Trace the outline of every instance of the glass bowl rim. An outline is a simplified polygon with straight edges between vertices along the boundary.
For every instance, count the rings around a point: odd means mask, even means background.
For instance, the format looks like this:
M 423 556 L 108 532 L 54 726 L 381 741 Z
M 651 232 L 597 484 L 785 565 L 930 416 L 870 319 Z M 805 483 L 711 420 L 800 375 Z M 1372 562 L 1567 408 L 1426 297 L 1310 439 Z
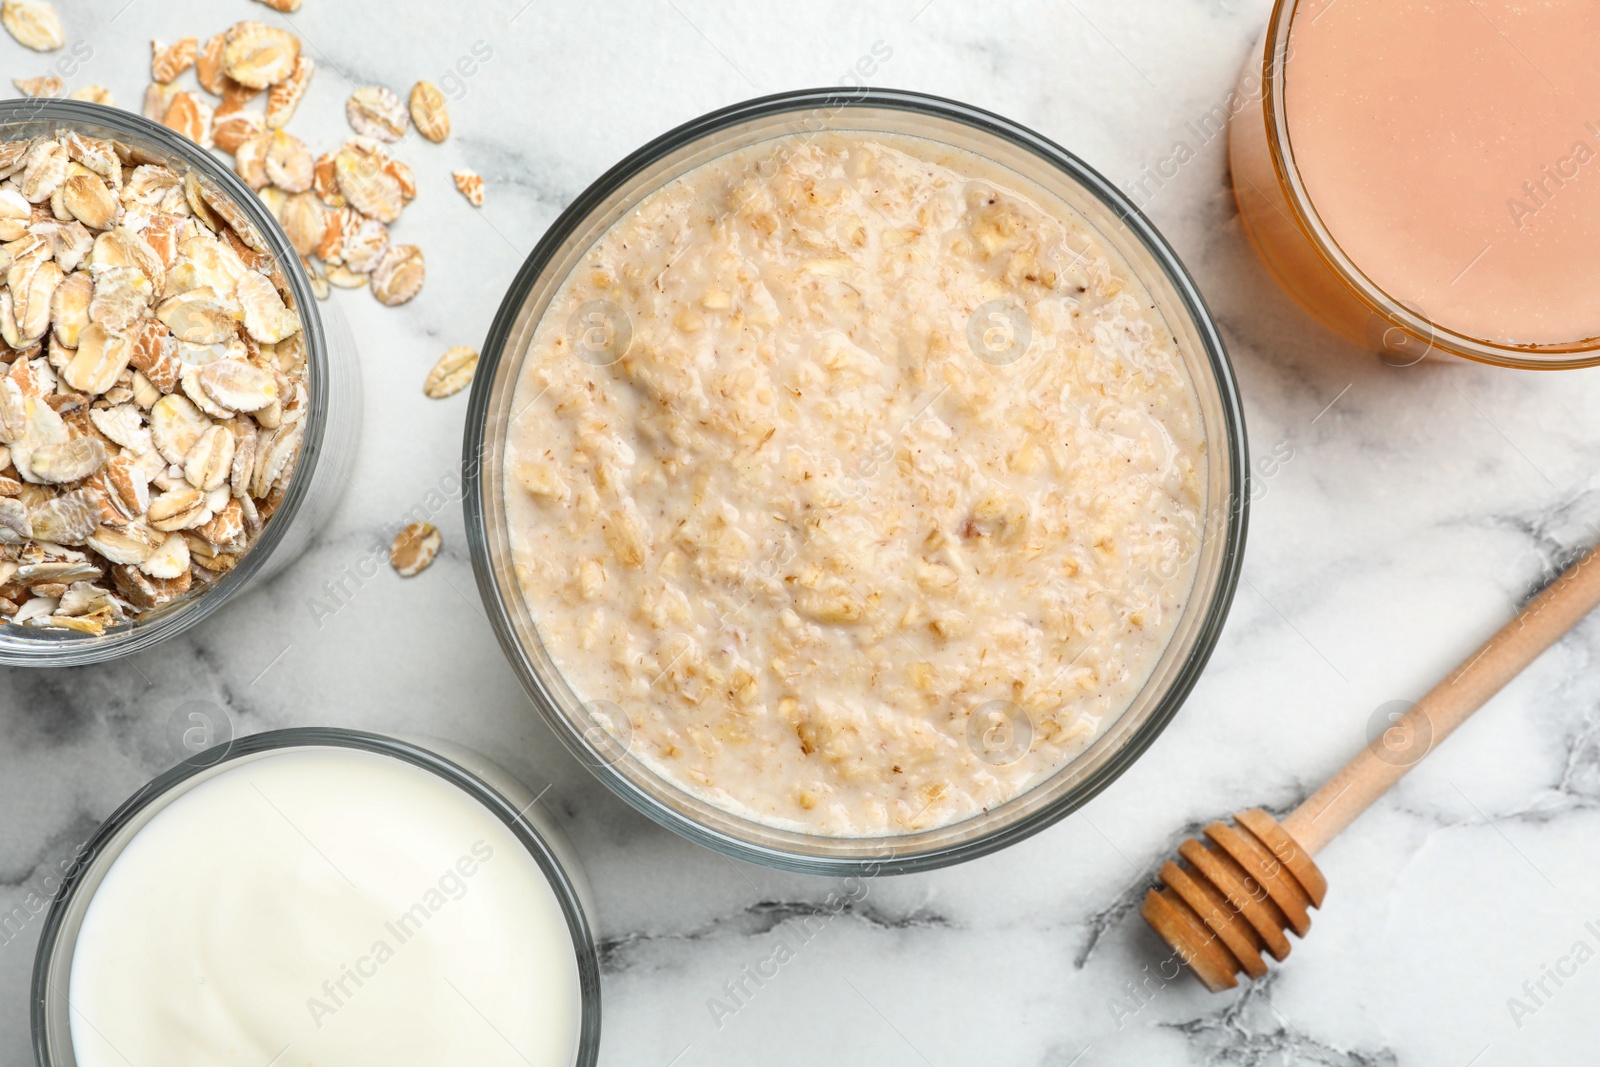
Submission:
M 299 748 L 344 748 L 392 758 L 438 776 L 484 806 L 505 825 L 532 856 L 552 888 L 564 914 L 577 956 L 581 1017 L 575 1067 L 594 1067 L 598 1056 L 601 1027 L 601 993 L 597 943 L 577 887 L 557 854 L 545 837 L 500 790 L 472 770 L 421 744 L 397 737 L 364 731 L 329 727 L 298 727 L 266 731 L 222 743 L 223 755 L 214 747 L 191 756 L 144 784 L 116 808 L 81 846 L 54 897 L 42 927 L 31 979 L 30 1025 L 37 1067 L 55 1067 L 47 1043 L 46 1007 L 51 991 L 51 963 L 65 917 L 81 887 L 83 879 L 105 848 L 134 818 L 193 777 L 244 757 Z
M 1578 369 L 1600 365 L 1600 335 L 1564 342 L 1525 345 L 1483 339 L 1448 328 L 1391 295 L 1364 272 L 1336 241 L 1315 207 L 1296 163 L 1287 113 L 1287 82 L 1293 23 L 1304 0 L 1276 0 L 1265 30 L 1259 71 L 1263 121 L 1276 180 L 1293 216 L 1292 222 L 1340 284 L 1373 313 L 1389 321 L 1422 346 L 1425 354 L 1431 347 L 1480 363 L 1517 369 L 1548 370 Z M 1253 121 L 1248 110 L 1235 121 Z
M 510 665 L 541 716 L 571 753 L 627 804 L 665 828 L 727 856 L 793 872 L 837 876 L 931 870 L 986 855 L 1038 833 L 1076 811 L 1127 770 L 1159 736 L 1188 697 L 1210 657 L 1228 615 L 1241 573 L 1248 521 L 1247 463 L 1248 447 L 1242 401 L 1224 342 L 1199 289 L 1168 242 L 1124 193 L 1076 155 L 1029 128 L 997 114 L 962 102 L 911 90 L 831 87 L 788 91 L 747 100 L 702 115 L 656 137 L 604 172 L 554 220 L 516 274 L 486 336 L 471 393 L 463 440 L 463 511 L 474 573 L 487 616 Z M 593 753 L 576 725 L 561 711 L 522 647 L 495 577 L 484 507 L 482 469 L 493 382 L 525 300 L 552 259 L 587 218 L 640 173 L 671 153 L 743 123 L 803 111 L 828 111 L 849 107 L 898 110 L 975 129 L 1030 153 L 1059 170 L 1108 209 L 1135 236 L 1163 272 L 1194 329 L 1218 396 L 1230 487 L 1215 592 L 1196 631 L 1195 643 L 1146 719 L 1082 782 L 1044 807 L 965 840 L 915 851 L 895 851 L 896 835 L 844 839 L 882 849 L 873 858 L 813 855 L 751 841 L 713 829 L 661 803 Z M 1041 787 L 1048 777 L 1017 797 Z
M 181 597 L 147 622 L 138 622 L 102 635 L 61 635 L 24 650 L 0 648 L 0 666 L 47 668 L 104 662 L 143 651 L 198 624 L 244 589 L 266 565 L 296 519 L 307 496 L 328 429 L 331 349 L 306 271 L 281 228 L 259 197 L 211 152 L 173 130 L 122 109 L 71 99 L 37 98 L 0 101 L 0 133 L 11 126 L 40 122 L 70 129 L 95 126 L 158 145 L 162 154 L 179 160 L 212 183 L 242 211 L 265 242 L 294 293 L 307 351 L 309 407 L 296 470 L 282 502 L 240 563 L 206 587 Z

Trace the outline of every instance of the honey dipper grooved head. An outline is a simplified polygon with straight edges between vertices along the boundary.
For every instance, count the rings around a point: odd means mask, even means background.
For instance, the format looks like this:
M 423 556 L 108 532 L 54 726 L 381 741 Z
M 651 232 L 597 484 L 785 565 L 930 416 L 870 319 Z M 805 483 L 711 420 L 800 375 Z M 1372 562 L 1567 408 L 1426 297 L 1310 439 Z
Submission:
M 1178 851 L 1187 866 L 1168 861 L 1158 874 L 1166 888 L 1149 890 L 1140 913 L 1212 992 L 1235 987 L 1240 971 L 1255 979 L 1268 973 L 1263 950 L 1281 962 L 1290 950 L 1286 929 L 1303 938 L 1310 926 L 1309 908 L 1322 906 L 1327 883 L 1309 854 L 1269 815 L 1258 808 L 1237 813 L 1234 825 L 1217 821 L 1204 828 L 1205 841 L 1190 838 Z

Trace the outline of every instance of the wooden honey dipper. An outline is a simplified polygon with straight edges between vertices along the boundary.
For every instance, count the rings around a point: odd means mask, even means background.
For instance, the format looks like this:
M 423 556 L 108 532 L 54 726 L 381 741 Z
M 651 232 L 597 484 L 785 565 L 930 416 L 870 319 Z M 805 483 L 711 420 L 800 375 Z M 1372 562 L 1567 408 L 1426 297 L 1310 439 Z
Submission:
M 1240 971 L 1255 979 L 1268 973 L 1263 950 L 1281 962 L 1290 950 L 1286 929 L 1303 938 L 1310 927 L 1309 909 L 1322 906 L 1328 883 L 1312 858 L 1442 740 L 1600 603 L 1600 549 L 1598 545 L 1573 564 L 1440 684 L 1401 715 L 1280 824 L 1262 809 L 1240 811 L 1232 824 L 1218 821 L 1203 828 L 1204 841 L 1190 838 L 1178 849 L 1186 867 L 1168 860 L 1158 874 L 1166 888 L 1149 890 L 1140 913 L 1213 993 L 1236 986 Z

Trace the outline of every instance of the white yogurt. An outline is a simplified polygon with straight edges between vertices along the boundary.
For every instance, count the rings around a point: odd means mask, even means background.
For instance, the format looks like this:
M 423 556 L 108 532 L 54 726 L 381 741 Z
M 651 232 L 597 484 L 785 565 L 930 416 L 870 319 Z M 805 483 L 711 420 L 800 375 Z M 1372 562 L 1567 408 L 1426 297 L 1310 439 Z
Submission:
M 176 799 L 138 832 L 112 864 L 87 909 L 74 951 L 70 980 L 71 1030 L 78 1067 L 341 1067 L 461 1064 L 566 1067 L 577 1057 L 581 1010 L 577 956 L 561 905 L 538 864 L 506 826 L 476 800 L 430 772 L 389 757 L 343 748 L 300 748 L 235 764 Z

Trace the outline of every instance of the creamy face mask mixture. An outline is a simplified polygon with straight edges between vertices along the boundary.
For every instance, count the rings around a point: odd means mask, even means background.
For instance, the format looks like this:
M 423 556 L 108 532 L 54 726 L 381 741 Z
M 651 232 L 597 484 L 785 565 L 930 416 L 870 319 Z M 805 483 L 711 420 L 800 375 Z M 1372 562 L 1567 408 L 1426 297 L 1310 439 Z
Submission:
M 651 196 L 602 237 L 565 282 L 537 328 L 515 389 L 503 484 L 516 574 L 548 652 L 595 720 L 666 780 L 731 812 L 780 828 L 836 837 L 904 833 L 951 824 L 1011 799 L 1064 766 L 1135 699 L 1167 644 L 1191 589 L 1206 494 L 1202 416 L 1171 334 L 1125 263 L 1079 215 L 1023 177 L 944 144 L 895 134 L 832 133 L 767 141 L 702 165 Z

